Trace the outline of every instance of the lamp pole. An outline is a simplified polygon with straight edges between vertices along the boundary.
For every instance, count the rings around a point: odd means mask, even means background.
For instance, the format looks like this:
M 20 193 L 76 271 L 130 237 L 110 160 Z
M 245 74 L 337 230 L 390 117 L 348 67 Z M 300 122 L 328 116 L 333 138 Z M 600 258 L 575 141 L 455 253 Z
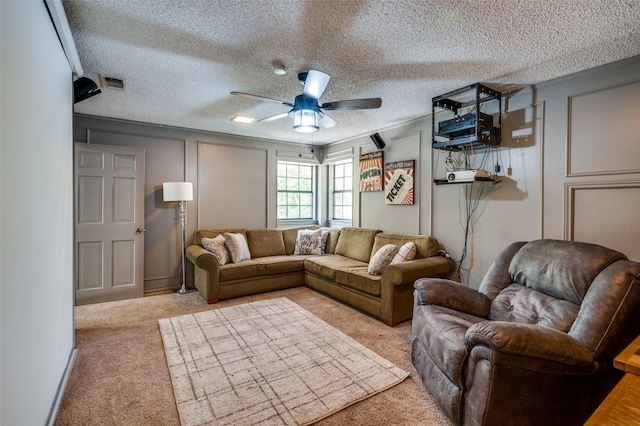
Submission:
M 187 293 L 186 284 L 185 256 L 185 233 L 186 217 L 185 206 L 186 202 L 182 199 L 179 203 L 178 216 L 181 226 L 181 250 L 182 272 L 182 284 L 181 288 L 176 293 L 183 294 Z
M 185 294 L 189 292 L 186 287 L 185 244 L 186 212 L 186 201 L 193 200 L 193 192 L 192 183 L 188 182 L 165 182 L 163 185 L 163 200 L 166 202 L 179 202 L 178 217 L 181 227 L 181 258 L 182 280 L 182 284 L 179 290 L 175 291 L 179 294 Z

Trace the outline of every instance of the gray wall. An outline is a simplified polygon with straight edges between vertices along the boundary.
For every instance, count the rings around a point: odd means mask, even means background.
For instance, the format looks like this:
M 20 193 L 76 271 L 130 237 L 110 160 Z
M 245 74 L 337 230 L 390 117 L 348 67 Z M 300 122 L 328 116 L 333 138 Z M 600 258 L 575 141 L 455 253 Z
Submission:
M 542 238 L 576 239 L 604 244 L 640 260 L 638 215 L 632 214 L 640 205 L 640 187 L 638 103 L 640 57 L 624 61 L 523 89 L 509 96 L 503 103 L 503 143 L 488 164 L 500 163 L 502 170 L 499 184 L 434 185 L 432 179 L 444 177 L 446 152 L 431 149 L 431 116 L 393 128 L 378 130 L 387 144 L 383 152 L 385 163 L 406 160 L 416 160 L 415 199 L 414 205 L 386 205 L 383 192 L 358 193 L 358 160 L 360 155 L 378 150 L 367 135 L 319 148 L 274 142 L 78 116 L 75 122 L 75 141 L 143 146 L 147 153 L 147 193 L 153 203 L 147 205 L 147 227 L 146 270 L 145 291 L 179 285 L 179 280 L 174 278 L 179 260 L 179 241 L 174 233 L 174 212 L 162 203 L 157 191 L 163 181 L 186 179 L 195 183 L 197 198 L 188 204 L 188 236 L 199 227 L 277 227 L 275 199 L 275 168 L 277 160 L 320 162 L 319 187 L 322 225 L 327 222 L 328 173 L 331 163 L 347 158 L 354 160 L 354 226 L 376 228 L 391 232 L 430 234 L 437 237 L 454 259 L 460 259 L 464 245 L 465 202 L 482 188 L 477 209 L 472 218 L 466 257 L 460 279 L 475 288 L 499 252 L 512 241 Z M 472 165 L 480 162 L 481 153 L 472 157 Z
M 408 220 L 422 233 L 435 235 L 456 260 L 461 258 L 464 244 L 464 207 L 467 197 L 476 195 L 480 186 L 484 186 L 472 224 L 461 279 L 475 289 L 499 252 L 512 241 L 549 238 L 589 241 L 620 250 L 633 260 L 640 260 L 640 215 L 636 214 L 640 206 L 640 91 L 640 56 L 602 67 L 523 89 L 504 101 L 502 146 L 492 164 L 499 160 L 503 175 L 499 184 L 477 183 L 470 185 L 432 185 L 433 177 L 444 178 L 446 152 L 430 150 L 431 117 L 381 133 L 389 141 L 385 150 L 385 162 L 420 154 L 421 161 L 417 163 L 421 174 L 417 179 L 418 223 L 412 206 L 384 206 L 383 198 L 366 193 L 359 196 L 361 225 L 400 231 Z M 352 147 L 356 150 L 375 149 L 365 138 L 329 146 L 325 155 Z M 417 151 L 402 144 L 402 155 L 396 156 L 397 141 L 416 133 L 420 134 L 420 146 Z M 471 164 L 478 164 L 481 154 L 476 154 Z
M 0 4 L 2 46 L 1 71 L 2 101 L 0 159 L 0 198 L 1 202 L 0 225 L 0 325 L 0 425 L 45 425 L 56 406 L 58 392 L 73 355 L 73 211 L 72 80 L 71 71 L 43 2 L 4 2 Z
M 187 245 L 196 229 L 203 227 L 276 227 L 275 182 L 275 171 L 278 160 L 291 160 L 317 163 L 316 154 L 311 152 L 312 147 L 301 147 L 297 145 L 178 129 L 135 123 L 131 123 L 76 115 L 74 123 L 74 142 L 140 147 L 145 149 L 145 294 L 179 287 L 181 283 L 180 232 L 176 218 L 175 203 L 163 203 L 162 198 L 162 182 L 187 180 L 194 183 L 194 200 L 187 203 Z M 188 283 L 192 282 L 192 267 L 188 262 L 186 270 Z

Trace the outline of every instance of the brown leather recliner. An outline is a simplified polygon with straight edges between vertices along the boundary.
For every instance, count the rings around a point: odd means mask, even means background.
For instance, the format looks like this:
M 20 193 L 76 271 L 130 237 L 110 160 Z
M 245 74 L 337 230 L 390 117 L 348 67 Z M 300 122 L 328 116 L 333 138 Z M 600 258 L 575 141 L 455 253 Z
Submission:
M 640 333 L 640 263 L 630 261 L 619 252 L 593 244 L 553 240 L 512 243 L 498 256 L 476 291 L 459 283 L 443 279 L 422 278 L 415 282 L 412 334 L 412 361 L 423 381 L 449 418 L 457 425 L 562 425 L 583 424 L 621 377 L 623 373 L 613 368 L 613 358 Z

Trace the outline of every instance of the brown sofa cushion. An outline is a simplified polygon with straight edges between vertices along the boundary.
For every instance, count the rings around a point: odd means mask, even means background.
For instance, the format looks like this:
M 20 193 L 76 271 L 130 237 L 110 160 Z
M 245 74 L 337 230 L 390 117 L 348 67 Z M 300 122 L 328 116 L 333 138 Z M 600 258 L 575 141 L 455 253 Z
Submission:
M 335 250 L 340 234 L 340 228 L 324 228 L 323 226 L 322 230 L 327 232 L 326 239 L 327 237 L 324 253 L 334 254 Z
M 295 272 L 304 272 L 304 260 L 309 256 L 299 255 L 284 255 L 280 256 L 271 256 L 258 259 L 264 266 L 265 270 L 265 274 L 270 275 Z
M 353 259 L 368 263 L 371 256 L 375 253 L 372 249 L 376 235 L 381 232 L 380 230 L 352 227 L 346 227 L 341 229 L 340 236 L 336 246 L 335 253 Z
M 247 260 L 240 263 L 230 263 L 220 267 L 220 282 L 230 281 L 232 280 L 250 278 L 265 275 L 265 265 L 259 261 L 251 260 Z
M 366 267 L 361 267 L 359 268 L 355 268 L 339 270 L 336 273 L 336 281 L 337 283 L 374 296 L 380 296 L 380 289 L 381 275 L 370 275 L 368 272 Z
M 438 254 L 439 246 L 438 241 L 432 236 L 408 234 L 390 233 L 381 232 L 376 235 L 371 255 L 375 254 L 381 247 L 387 244 L 394 244 L 400 247 L 409 242 L 414 242 L 416 245 L 416 252 L 415 259 L 419 259 L 434 256 Z
M 282 231 L 275 229 L 247 229 L 246 234 L 248 246 L 252 259 L 269 256 L 286 255 L 285 246 L 283 238 Z
M 307 272 L 331 281 L 336 281 L 336 271 L 339 269 L 344 269 L 360 267 L 367 267 L 366 263 L 339 255 L 324 254 L 326 255 L 312 256 L 305 260 L 305 269 Z

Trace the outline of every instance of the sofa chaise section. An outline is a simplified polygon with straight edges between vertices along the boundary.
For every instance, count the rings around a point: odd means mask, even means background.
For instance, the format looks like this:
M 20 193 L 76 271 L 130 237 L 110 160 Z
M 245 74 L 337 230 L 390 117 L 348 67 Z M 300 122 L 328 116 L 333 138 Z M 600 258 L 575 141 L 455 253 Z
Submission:
M 413 283 L 420 277 L 446 277 L 453 269 L 453 265 L 446 258 L 438 256 L 439 246 L 438 241 L 430 236 L 408 234 L 386 233 L 376 230 L 348 227 L 341 230 L 334 255 L 309 258 L 305 260 L 305 282 L 307 286 L 337 299 L 381 319 L 385 324 L 393 326 L 412 317 L 413 305 Z M 372 275 L 368 273 L 368 265 L 371 258 L 384 245 L 393 244 L 399 247 L 410 242 L 416 243 L 416 259 L 388 265 L 380 275 Z

